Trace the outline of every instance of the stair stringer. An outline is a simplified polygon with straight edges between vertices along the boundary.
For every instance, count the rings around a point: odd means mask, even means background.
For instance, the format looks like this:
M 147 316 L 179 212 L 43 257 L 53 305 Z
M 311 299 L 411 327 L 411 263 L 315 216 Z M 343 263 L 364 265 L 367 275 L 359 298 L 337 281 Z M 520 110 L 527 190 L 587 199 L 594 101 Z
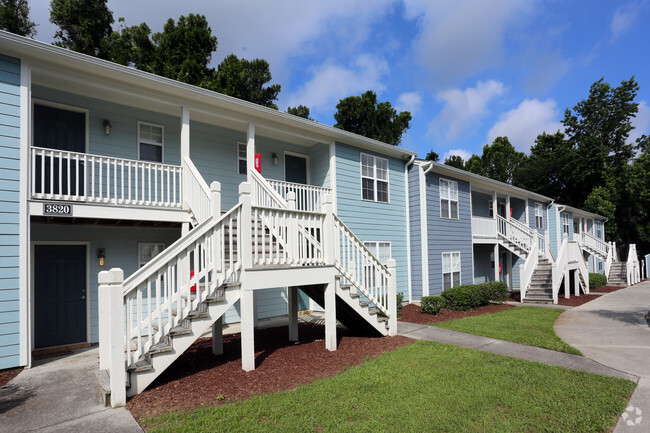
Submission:
M 388 336 L 388 322 L 386 317 L 381 317 L 376 313 L 378 311 L 372 312 L 372 304 L 362 305 L 361 296 L 354 296 L 351 292 L 352 286 L 340 284 L 340 277 L 337 277 L 336 288 L 336 292 L 337 298 L 344 302 L 362 318 L 371 326 L 383 336 Z
M 172 349 L 168 351 L 151 354 L 151 368 L 143 371 L 137 371 L 129 373 L 130 386 L 127 390 L 127 397 L 133 396 L 143 391 L 164 371 L 216 322 L 232 306 L 240 299 L 241 293 L 241 289 L 238 285 L 233 287 L 226 287 L 223 301 L 215 301 L 205 302 L 201 305 L 206 305 L 206 315 L 192 318 L 185 319 L 190 323 L 189 332 L 176 335 L 168 335 Z
M 528 252 L 525 251 L 520 248 L 500 235 L 499 234 L 498 239 L 499 246 L 502 246 L 512 253 L 525 260 L 526 260 L 528 256 Z

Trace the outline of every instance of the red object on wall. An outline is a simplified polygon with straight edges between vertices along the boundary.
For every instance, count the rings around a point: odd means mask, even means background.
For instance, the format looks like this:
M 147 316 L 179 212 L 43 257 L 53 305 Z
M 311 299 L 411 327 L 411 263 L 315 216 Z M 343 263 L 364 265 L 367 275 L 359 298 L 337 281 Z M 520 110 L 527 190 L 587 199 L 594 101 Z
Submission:
M 513 211 L 511 207 L 510 209 L 510 217 L 514 216 L 513 215 Z
M 503 265 L 499 264 L 499 275 L 503 274 L 502 273 L 502 266 Z
M 196 286 L 197 288 L 196 284 L 191 287 L 191 291 L 192 293 L 196 293 Z M 194 276 L 194 272 L 192 269 L 190 272 L 190 278 L 193 278 Z
M 254 157 L 254 165 L 256 170 L 260 173 L 261 173 L 261 155 L 260 153 L 256 153 Z

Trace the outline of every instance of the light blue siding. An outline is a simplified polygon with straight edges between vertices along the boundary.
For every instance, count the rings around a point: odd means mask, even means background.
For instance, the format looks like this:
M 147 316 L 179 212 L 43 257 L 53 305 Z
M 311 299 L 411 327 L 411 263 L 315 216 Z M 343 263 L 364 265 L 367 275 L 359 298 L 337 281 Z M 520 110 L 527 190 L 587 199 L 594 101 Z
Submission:
M 482 283 L 494 280 L 494 269 L 491 265 L 491 261 L 490 257 L 494 250 L 494 246 L 492 245 L 477 244 L 473 246 L 474 264 L 474 283 Z
M 407 281 L 407 247 L 405 230 L 406 226 L 406 194 L 404 170 L 405 162 L 399 159 L 359 149 L 342 143 L 336 143 L 337 209 L 338 215 L 349 228 L 363 241 L 386 241 L 391 243 L 391 255 L 397 262 L 397 292 L 403 293 L 406 299 L 408 294 Z M 360 156 L 362 152 L 388 159 L 389 171 L 389 203 L 379 203 L 362 200 L 361 195 L 361 171 Z
M 18 366 L 20 341 L 19 326 L 19 229 L 18 222 L 19 208 L 20 140 L 20 60 L 2 55 L 0 55 L 0 370 Z
M 528 200 L 529 206 L 529 224 L 532 229 L 537 229 L 539 233 L 544 234 L 548 227 L 548 223 L 546 215 L 546 204 L 530 199 Z M 536 202 L 542 204 L 543 215 L 542 222 L 543 220 L 542 228 L 536 228 L 535 210 L 535 206 Z
M 511 254 L 512 266 L 512 288 L 520 288 L 520 265 L 524 265 L 525 261 L 524 259 L 514 254 Z
M 526 205 L 525 200 L 519 199 L 511 196 L 510 201 L 512 212 L 512 217 L 516 219 L 521 222 L 525 223 L 526 219 Z
M 476 191 L 471 191 L 472 209 L 472 216 L 483 217 L 487 218 L 491 217 L 490 213 L 490 209 L 489 202 L 494 198 L 490 195 Z
M 549 241 L 551 249 L 555 257 L 557 257 L 559 248 L 558 237 L 558 233 L 561 233 L 561 227 L 558 227 L 559 222 L 557 216 L 557 205 L 551 205 L 548 210 L 548 219 Z
M 470 203 L 471 199 L 470 186 L 468 182 L 445 176 L 441 178 L 458 182 L 458 203 L 459 219 L 442 218 L 440 212 L 440 174 L 429 172 L 426 177 L 427 233 L 427 240 L 429 260 L 428 264 L 429 276 L 429 294 L 432 296 L 441 294 L 443 288 L 442 257 L 442 252 L 460 252 L 461 264 L 461 284 L 473 284 L 473 265 Z
M 409 168 L 408 175 L 409 209 L 410 237 L 411 273 L 411 279 L 412 295 L 415 300 L 420 299 L 422 295 L 423 280 L 422 273 L 422 253 L 421 248 L 422 244 L 421 233 L 421 219 L 420 214 L 421 210 L 420 193 L 419 174 L 421 170 L 420 166 L 413 164 Z

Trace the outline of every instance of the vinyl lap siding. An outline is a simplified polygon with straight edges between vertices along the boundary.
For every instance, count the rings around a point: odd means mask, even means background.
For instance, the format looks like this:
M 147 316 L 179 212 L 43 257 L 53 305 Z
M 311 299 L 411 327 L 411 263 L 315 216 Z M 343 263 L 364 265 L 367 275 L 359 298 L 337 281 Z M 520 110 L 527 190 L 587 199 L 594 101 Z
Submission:
M 442 291 L 442 252 L 460 252 L 461 257 L 461 284 L 473 284 L 473 258 L 472 254 L 471 215 L 470 204 L 471 198 L 469 182 L 443 176 L 444 179 L 458 182 L 458 197 L 459 219 L 446 219 L 440 217 L 440 199 L 439 182 L 440 176 L 436 173 L 429 173 L 426 178 L 427 218 L 429 264 L 429 292 L 430 296 L 439 295 Z
M 411 272 L 412 295 L 414 300 L 420 299 L 422 295 L 422 288 L 423 284 L 422 277 L 421 227 L 420 208 L 421 210 L 420 197 L 419 174 L 421 169 L 418 165 L 413 164 L 409 167 L 408 176 L 409 206 L 410 238 Z
M 391 254 L 397 263 L 397 293 L 403 293 L 406 299 L 408 295 L 406 224 L 406 198 L 404 168 L 404 161 L 372 152 L 359 149 L 342 143 L 336 143 L 337 211 L 339 218 L 363 241 L 386 241 L 391 242 Z M 361 173 L 360 156 L 361 152 L 388 159 L 389 163 L 389 203 L 380 203 L 361 200 Z
M 19 353 L 20 344 L 19 305 L 19 214 L 20 134 L 20 60 L 0 55 L 0 370 L 18 366 L 20 362 Z

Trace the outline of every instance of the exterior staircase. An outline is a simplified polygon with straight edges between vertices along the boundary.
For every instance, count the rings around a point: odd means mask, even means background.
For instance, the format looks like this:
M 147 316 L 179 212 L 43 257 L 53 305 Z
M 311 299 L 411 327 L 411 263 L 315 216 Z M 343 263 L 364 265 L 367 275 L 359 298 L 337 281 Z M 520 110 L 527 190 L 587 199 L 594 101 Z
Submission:
M 627 271 L 626 262 L 618 261 L 611 263 L 607 284 L 613 286 L 627 286 Z
M 397 331 L 395 262 L 391 259 L 385 267 L 334 213 L 330 198 L 326 198 L 320 211 L 295 210 L 295 193 L 289 192 L 285 201 L 258 173 L 251 170 L 249 177 L 253 184 L 241 184 L 239 203 L 225 214 L 221 212 L 220 184 L 214 182 L 210 189 L 201 178 L 194 178 L 193 202 L 189 203 L 193 218 L 192 229 L 124 281 L 120 269 L 100 272 L 100 368 L 108 373 L 112 406 L 124 404 L 126 397 L 142 392 L 149 385 L 204 333 L 212 329 L 214 354 L 220 353 L 215 341 L 220 341 L 222 317 L 239 299 L 242 315 L 242 367 L 247 370 L 255 369 L 252 324 L 248 335 L 244 336 L 244 321 L 253 317 L 253 289 L 297 286 L 325 308 L 326 287 L 334 287 L 336 317 L 349 328 L 360 328 L 378 335 L 395 335 Z M 191 160 L 184 163 L 191 167 Z
M 537 266 L 534 271 L 530 286 L 526 292 L 522 302 L 531 303 L 553 303 L 552 272 L 552 265 L 548 259 L 540 259 Z

